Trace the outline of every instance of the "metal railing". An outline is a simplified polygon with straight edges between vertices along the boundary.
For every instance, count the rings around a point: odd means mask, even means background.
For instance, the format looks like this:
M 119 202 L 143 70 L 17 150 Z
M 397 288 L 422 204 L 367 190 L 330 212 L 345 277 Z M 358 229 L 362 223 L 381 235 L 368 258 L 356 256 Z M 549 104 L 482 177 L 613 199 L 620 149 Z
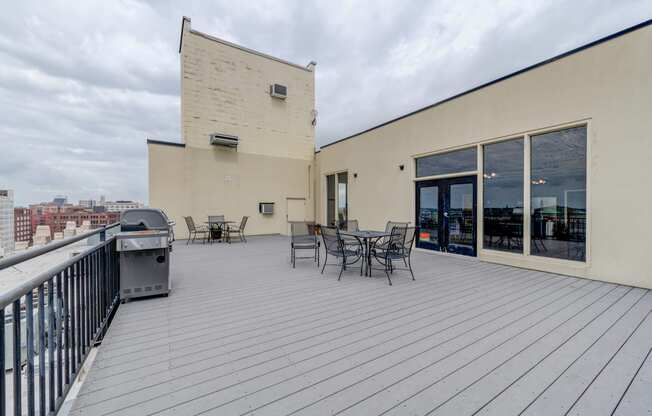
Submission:
M 9 407 L 14 415 L 54 414 L 58 411 L 91 349 L 104 335 L 111 317 L 119 302 L 119 266 L 115 237 L 106 238 L 107 230 L 120 224 L 111 225 L 58 242 L 0 261 L 0 270 L 87 238 L 99 235 L 100 242 L 11 290 L 0 295 L 0 369 L 6 370 L 5 357 L 11 355 L 13 388 L 8 389 L 6 373 L 0 379 L 0 416 L 6 415 Z M 9 320 L 11 323 L 10 334 L 4 333 Z M 35 354 L 39 360 L 35 366 Z M 9 314 L 4 313 L 6 309 L 10 309 Z M 11 342 L 5 342 L 8 335 Z M 20 328 L 24 321 L 25 329 Z

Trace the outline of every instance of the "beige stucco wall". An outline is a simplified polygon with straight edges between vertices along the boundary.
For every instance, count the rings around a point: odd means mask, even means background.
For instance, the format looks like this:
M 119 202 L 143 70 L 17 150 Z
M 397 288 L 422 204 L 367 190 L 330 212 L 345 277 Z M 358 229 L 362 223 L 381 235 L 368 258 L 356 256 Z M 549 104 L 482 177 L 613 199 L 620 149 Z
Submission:
M 314 71 L 277 61 L 223 42 L 191 30 L 186 23 L 180 57 L 181 63 L 182 136 L 189 146 L 210 149 L 209 134 L 222 133 L 238 136 L 241 140 L 237 152 L 312 160 L 314 151 L 314 128 L 311 123 L 314 106 Z M 269 87 L 273 82 L 287 86 L 288 94 L 286 99 L 273 98 L 269 93 Z
M 317 220 L 325 223 L 325 175 L 336 171 L 349 170 L 349 218 L 358 219 L 363 228 L 382 228 L 388 219 L 414 222 L 414 155 L 477 144 L 495 139 L 578 122 L 588 124 L 588 247 L 586 264 L 559 260 L 490 253 L 479 249 L 480 259 L 644 287 L 652 288 L 652 181 L 650 171 L 652 156 L 652 46 L 652 25 L 619 37 L 363 134 L 322 149 L 317 155 L 320 177 L 318 181 Z M 398 170 L 400 163 L 405 165 L 405 171 Z
M 238 221 L 245 215 L 249 217 L 246 234 L 271 234 L 287 232 L 287 198 L 306 198 L 306 219 L 314 220 L 314 192 L 311 188 L 314 175 L 314 127 L 312 123 L 314 106 L 314 67 L 308 69 L 214 38 L 191 29 L 189 20 L 184 19 L 180 57 L 181 73 L 181 120 L 184 147 L 149 143 L 149 205 L 164 209 L 177 223 L 177 238 L 186 238 L 187 230 L 183 217 L 190 215 L 202 226 L 208 215 L 225 215 L 226 219 Z M 212 132 L 239 136 L 238 150 L 208 144 Z M 288 86 L 288 96 L 284 101 L 270 96 L 269 86 L 272 82 Z M 263 215 L 258 212 L 259 202 L 275 202 L 274 215 Z
M 235 152 L 228 152 L 189 147 L 175 147 L 149 143 L 150 206 L 163 208 L 169 217 L 177 222 L 176 233 L 179 239 L 186 238 L 187 231 L 183 217 L 191 215 L 200 226 L 208 215 L 225 215 L 226 219 L 239 221 L 243 215 L 249 216 L 247 227 L 248 234 L 273 234 L 286 232 L 286 220 L 287 198 L 306 198 L 306 220 L 314 219 L 312 208 L 314 202 L 309 196 L 314 194 L 309 188 L 308 169 L 313 162 L 299 159 L 280 158 Z M 275 202 L 275 215 L 263 215 L 258 212 L 258 202 Z

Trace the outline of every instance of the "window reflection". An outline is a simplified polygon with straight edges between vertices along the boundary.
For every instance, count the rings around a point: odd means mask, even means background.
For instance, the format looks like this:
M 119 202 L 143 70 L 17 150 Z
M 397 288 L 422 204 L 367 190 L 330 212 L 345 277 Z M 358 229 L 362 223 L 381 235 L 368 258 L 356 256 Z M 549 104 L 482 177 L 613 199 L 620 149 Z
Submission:
M 524 143 L 523 139 L 519 138 L 498 143 L 483 146 L 483 247 L 489 249 L 521 253 L 523 249 L 523 183 L 524 165 L 523 161 Z
M 438 244 L 439 222 L 439 213 L 438 209 L 439 205 L 439 190 L 437 186 L 432 186 L 428 187 L 422 187 L 419 191 L 419 241 L 432 244 Z
M 437 154 L 416 159 L 416 176 L 420 177 L 440 175 L 461 172 L 475 171 L 477 168 L 476 147 L 472 147 L 466 149 Z
M 586 127 L 579 127 L 533 136 L 531 142 L 531 255 L 585 261 L 586 219 Z
M 344 226 L 347 220 L 347 211 L 348 205 L 347 198 L 347 194 L 348 174 L 345 172 L 337 174 L 338 180 L 338 220 L 340 226 Z

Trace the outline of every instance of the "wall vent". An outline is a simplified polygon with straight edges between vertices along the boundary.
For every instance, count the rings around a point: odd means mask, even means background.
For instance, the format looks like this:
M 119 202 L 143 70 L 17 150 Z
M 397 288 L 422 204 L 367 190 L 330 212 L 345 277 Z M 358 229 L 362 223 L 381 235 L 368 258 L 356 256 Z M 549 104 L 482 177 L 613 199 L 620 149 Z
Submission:
M 259 203 L 259 211 L 260 213 L 265 215 L 269 215 L 273 214 L 274 210 L 274 203 L 272 202 L 263 202 Z
M 283 85 L 279 84 L 274 84 L 270 85 L 270 95 L 273 97 L 281 99 L 285 99 L 287 96 L 287 87 Z

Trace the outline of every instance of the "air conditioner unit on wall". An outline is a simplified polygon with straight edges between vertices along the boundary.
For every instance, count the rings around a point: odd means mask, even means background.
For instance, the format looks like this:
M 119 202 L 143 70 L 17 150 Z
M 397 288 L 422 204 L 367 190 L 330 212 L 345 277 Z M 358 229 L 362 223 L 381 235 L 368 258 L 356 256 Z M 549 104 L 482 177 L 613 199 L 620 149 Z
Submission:
M 287 87 L 283 85 L 279 84 L 273 84 L 271 85 L 270 86 L 270 95 L 277 98 L 284 99 L 287 97 Z
M 260 202 L 259 205 L 259 211 L 260 213 L 265 215 L 269 215 L 273 214 L 274 210 L 274 202 Z

